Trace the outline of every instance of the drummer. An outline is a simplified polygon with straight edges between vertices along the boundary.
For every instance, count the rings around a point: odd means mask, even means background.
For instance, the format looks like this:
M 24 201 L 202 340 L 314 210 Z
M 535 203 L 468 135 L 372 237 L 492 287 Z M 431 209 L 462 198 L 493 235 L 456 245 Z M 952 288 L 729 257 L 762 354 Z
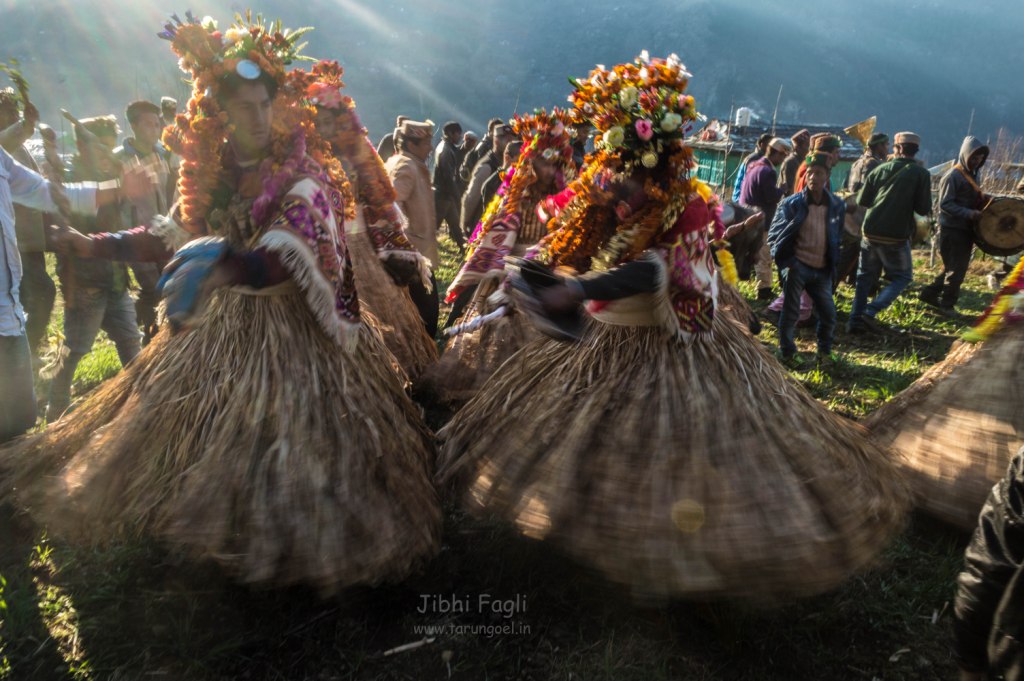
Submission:
M 967 136 L 963 142 L 957 162 L 941 179 L 939 198 L 939 249 L 944 269 L 920 294 L 921 300 L 947 314 L 955 314 L 955 306 L 971 259 L 974 242 L 974 230 L 981 217 L 983 208 L 989 199 L 982 191 L 979 184 L 979 173 L 989 155 L 989 147 L 973 136 Z

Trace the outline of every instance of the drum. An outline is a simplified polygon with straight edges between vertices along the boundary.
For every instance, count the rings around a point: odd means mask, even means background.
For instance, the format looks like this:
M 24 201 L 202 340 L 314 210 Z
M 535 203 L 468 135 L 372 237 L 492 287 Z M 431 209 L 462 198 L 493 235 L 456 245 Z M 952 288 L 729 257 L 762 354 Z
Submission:
M 974 227 L 974 239 L 977 246 L 985 253 L 996 256 L 1008 256 L 1024 251 L 1024 199 L 1013 196 L 996 196 L 984 210 L 981 219 Z

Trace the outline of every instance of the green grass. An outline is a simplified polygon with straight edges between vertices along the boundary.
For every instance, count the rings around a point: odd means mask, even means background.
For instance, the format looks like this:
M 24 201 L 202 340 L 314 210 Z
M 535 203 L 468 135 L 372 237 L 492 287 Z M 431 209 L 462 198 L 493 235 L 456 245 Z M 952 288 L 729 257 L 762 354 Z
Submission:
M 739 681 L 813 679 L 918 680 L 956 677 L 948 649 L 951 600 L 966 537 L 920 517 L 913 517 L 907 530 L 885 553 L 877 566 L 829 594 L 769 611 L 721 603 L 633 602 L 629 596 L 542 544 L 523 539 L 500 524 L 471 520 L 455 509 L 449 512 L 443 550 L 433 562 L 401 584 L 354 590 L 327 600 L 303 589 L 257 590 L 234 585 L 215 565 L 190 563 L 155 543 L 136 541 L 89 549 L 48 539 L 24 517 L 4 509 L 0 516 L 0 679 L 251 679 L 255 680 L 336 679 L 563 679 Z M 882 320 L 914 331 L 881 339 L 837 334 L 838 366 L 826 373 L 812 367 L 792 375 L 832 409 L 852 417 L 862 417 L 896 394 L 947 353 L 961 325 L 940 316 L 916 300 L 916 291 L 932 274 L 919 265 L 915 284 Z M 420 594 L 526 596 L 526 611 L 514 615 L 515 633 L 491 637 L 467 632 L 437 634 L 433 643 L 387 657 L 385 651 L 424 638 L 420 626 L 501 624 L 491 612 L 419 613 Z M 103 337 L 76 373 L 75 392 L 80 395 L 119 370 L 111 343 Z M 965 287 L 964 311 L 979 313 L 992 294 L 983 289 L 981 274 L 990 263 L 976 263 Z M 451 243 L 442 243 L 446 264 L 437 274 L 442 292 L 454 273 Z M 840 329 L 848 316 L 852 291 L 839 289 Z M 802 351 L 814 352 L 814 329 L 801 329 L 798 342 Z M 49 353 L 56 353 L 61 318 L 54 315 Z M 773 349 L 778 345 L 774 329 L 764 328 L 760 339 Z M 755 292 L 746 283 L 741 287 L 750 300 Z

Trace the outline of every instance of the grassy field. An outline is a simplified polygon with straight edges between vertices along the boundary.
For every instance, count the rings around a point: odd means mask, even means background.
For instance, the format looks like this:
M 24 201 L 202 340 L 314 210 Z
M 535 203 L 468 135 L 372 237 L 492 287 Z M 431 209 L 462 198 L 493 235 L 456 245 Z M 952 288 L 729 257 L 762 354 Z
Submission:
M 729 604 L 638 602 L 547 547 L 521 538 L 499 525 L 470 519 L 453 509 L 448 515 L 443 552 L 421 572 L 399 585 L 354 590 L 327 600 L 305 590 L 255 590 L 234 585 L 214 565 L 192 564 L 157 544 L 135 541 L 91 550 L 48 539 L 43 530 L 6 508 L 0 516 L 0 679 L 317 679 L 603 679 L 647 681 L 685 679 L 716 681 L 818 679 L 955 679 L 948 648 L 951 596 L 966 537 L 918 516 L 874 568 L 832 593 L 774 610 L 756 610 Z M 828 373 L 810 369 L 793 374 L 825 405 L 854 419 L 869 413 L 944 356 L 964 324 L 937 314 L 916 299 L 916 292 L 933 274 L 922 251 L 915 263 L 915 284 L 881 319 L 905 331 L 882 337 L 850 337 L 842 332 L 853 292 L 840 287 L 839 365 Z M 111 343 L 103 337 L 77 371 L 74 391 L 80 395 L 117 371 L 118 361 Z M 965 313 L 978 314 L 990 298 L 981 275 L 994 266 L 990 260 L 974 263 L 961 304 Z M 59 344 L 60 304 L 51 327 L 51 354 Z M 467 612 L 444 612 L 444 599 L 470 603 Z M 813 352 L 813 329 L 800 331 L 800 349 Z M 774 349 L 775 331 L 766 324 L 761 339 Z M 427 644 L 389 654 L 394 648 L 426 640 Z M 507 602 L 501 612 L 493 612 L 491 601 Z M 453 272 L 450 265 L 438 277 L 447 281 Z

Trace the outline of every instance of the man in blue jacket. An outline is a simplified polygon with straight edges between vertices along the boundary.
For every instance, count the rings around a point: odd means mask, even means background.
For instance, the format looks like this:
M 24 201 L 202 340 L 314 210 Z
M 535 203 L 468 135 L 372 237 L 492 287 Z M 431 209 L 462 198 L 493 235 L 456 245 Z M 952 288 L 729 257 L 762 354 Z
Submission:
M 798 320 L 801 294 L 805 289 L 812 300 L 817 320 L 817 351 L 819 363 L 828 365 L 835 362 L 831 350 L 836 320 L 836 312 L 832 294 L 832 284 L 839 255 L 841 232 L 845 215 L 845 203 L 828 192 L 829 158 L 828 153 L 816 152 L 807 157 L 806 189 L 783 200 L 779 205 L 769 230 L 768 239 L 772 256 L 778 266 L 783 287 L 785 302 L 779 322 L 780 348 L 783 362 L 794 368 L 801 363 L 794 340 L 795 327 Z

